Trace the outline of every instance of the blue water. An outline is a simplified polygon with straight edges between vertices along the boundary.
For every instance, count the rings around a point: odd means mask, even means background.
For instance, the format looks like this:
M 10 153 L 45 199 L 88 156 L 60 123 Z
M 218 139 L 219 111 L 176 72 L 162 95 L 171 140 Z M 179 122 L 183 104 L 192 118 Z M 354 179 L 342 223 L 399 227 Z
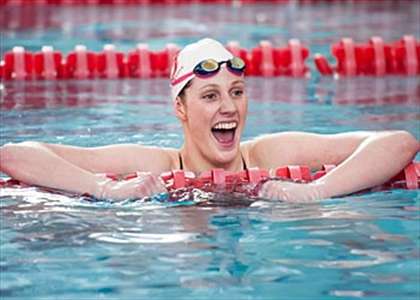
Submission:
M 420 199 L 418 191 L 396 190 L 366 193 L 310 204 L 259 201 L 223 194 L 208 194 L 196 191 L 184 202 L 172 204 L 156 202 L 110 203 L 95 203 L 67 194 L 49 192 L 38 188 L 0 189 L 0 299 L 294 299 L 418 299 L 420 274 Z M 34 50 L 47 43 L 67 52 L 78 42 L 98 51 L 104 43 L 113 42 L 122 49 L 128 49 L 140 40 L 149 42 L 157 49 L 171 40 L 182 44 L 205 35 L 212 35 L 223 40 L 236 39 L 250 47 L 263 37 L 283 45 L 289 37 L 299 37 L 313 50 L 327 54 L 329 44 L 347 34 L 362 42 L 376 33 L 388 40 L 397 39 L 407 32 L 419 36 L 419 7 L 415 2 L 401 1 L 396 4 L 387 2 L 359 5 L 275 6 L 264 5 L 239 7 L 221 6 L 184 6 L 167 9 L 160 7 L 134 9 L 42 7 L 11 23 L 2 18 L 2 51 L 20 43 Z M 35 82 L 2 82 L 1 87 L 0 144 L 30 140 L 88 146 L 116 143 L 137 143 L 178 148 L 182 143 L 181 127 L 172 112 L 167 80 L 118 80 Z M 243 140 L 247 140 L 264 133 L 295 130 L 329 133 L 364 130 L 405 129 L 420 139 L 420 79 L 399 77 L 374 78 L 366 77 L 335 80 L 314 75 L 309 79 L 271 78 L 248 78 L 249 114 Z M 1 7 L 0 12 L 19 15 L 18 8 Z M 166 21 L 156 29 L 157 16 Z

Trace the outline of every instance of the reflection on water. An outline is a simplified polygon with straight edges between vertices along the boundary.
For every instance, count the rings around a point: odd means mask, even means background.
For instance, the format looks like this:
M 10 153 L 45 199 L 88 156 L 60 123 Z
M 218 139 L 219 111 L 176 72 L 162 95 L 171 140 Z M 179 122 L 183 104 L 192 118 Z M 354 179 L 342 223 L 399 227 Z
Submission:
M 145 295 L 157 293 L 163 297 L 169 296 L 173 287 L 182 294 L 207 292 L 206 297 L 227 295 L 239 288 L 236 292 L 255 291 L 262 287 L 283 288 L 305 282 L 308 289 L 291 289 L 287 294 L 294 297 L 312 297 L 316 295 L 335 295 L 372 294 L 400 297 L 410 297 L 418 294 L 418 254 L 416 250 L 418 230 L 419 210 L 405 210 L 419 205 L 418 192 L 398 191 L 379 192 L 310 204 L 258 201 L 249 206 L 231 208 L 225 204 L 231 200 L 225 193 L 215 196 L 222 205 L 202 206 L 195 204 L 200 201 L 181 202 L 175 205 L 156 201 L 129 203 L 90 202 L 63 194 L 51 193 L 33 188 L 0 190 L 2 253 L 8 259 L 2 262 L 2 290 L 5 294 L 26 296 L 34 285 L 44 286 L 44 280 L 38 280 L 36 274 L 41 271 L 56 283 L 48 289 L 55 293 L 71 294 L 74 286 L 86 287 L 85 294 L 90 295 L 100 289 L 110 289 L 110 295 L 119 295 L 121 289 L 125 290 L 127 299 L 142 290 Z M 102 279 L 96 282 L 94 275 L 102 274 Z M 346 286 L 342 284 L 340 278 L 345 278 Z M 87 268 L 92 271 L 83 276 Z M 391 283 L 393 287 L 384 286 Z
M 147 41 L 153 49 L 162 49 L 166 43 L 173 42 L 183 45 L 204 36 L 212 36 L 223 41 L 237 40 L 246 48 L 254 47 L 260 40 L 269 40 L 278 45 L 285 45 L 290 38 L 299 37 L 316 52 L 328 50 L 328 45 L 344 37 L 354 37 L 366 41 L 372 36 L 378 34 L 378 28 L 385 41 L 391 41 L 401 38 L 402 34 L 419 35 L 418 21 L 420 12 L 416 1 L 359 1 L 355 4 L 347 2 L 343 3 L 337 2 L 332 5 L 321 3 L 317 5 L 297 5 L 298 1 L 286 1 L 280 5 L 254 4 L 241 6 L 239 1 L 231 5 L 193 5 L 110 6 L 79 6 L 75 5 L 49 6 L 38 5 L 0 6 L 0 23 L 3 34 L 3 42 L 0 46 L 0 51 L 5 52 L 18 44 L 34 51 L 41 49 L 42 45 L 49 44 L 62 51 L 67 52 L 73 49 L 76 44 L 84 44 L 94 51 L 102 50 L 104 43 L 115 43 L 118 48 L 124 51 L 134 48 L 137 42 Z
M 94 146 L 112 143 L 138 143 L 169 147 L 179 147 L 182 143 L 182 129 L 173 112 L 166 79 L 158 80 L 134 80 L 56 81 L 5 82 L 3 92 L 0 96 L 1 119 L 4 126 L 0 132 L 2 143 L 23 141 L 28 139 L 87 146 Z M 328 79 L 315 79 L 305 80 L 285 78 L 248 78 L 247 92 L 249 99 L 249 111 L 243 139 L 246 140 L 262 134 L 291 130 L 313 131 L 323 133 L 332 133 L 353 130 L 374 130 L 397 129 L 407 130 L 419 138 L 420 134 L 417 124 L 420 117 L 420 79 L 391 77 L 377 78 L 367 77 L 338 80 Z
M 402 77 L 389 76 L 380 78 L 371 77 L 345 78 L 338 80 L 332 78 L 294 79 L 281 77 L 273 78 L 248 78 L 248 95 L 252 102 L 266 102 L 300 104 L 314 103 L 322 105 L 359 105 L 368 106 L 401 105 L 418 106 L 420 102 L 420 79 L 416 77 Z M 128 104 L 137 104 L 155 106 L 166 106 L 170 101 L 169 87 L 166 79 L 141 80 L 131 79 L 124 80 L 102 80 L 36 81 L 10 81 L 2 83 L 2 92 L 0 100 L 0 109 L 7 110 L 40 109 L 66 107 L 91 107 L 105 105 Z

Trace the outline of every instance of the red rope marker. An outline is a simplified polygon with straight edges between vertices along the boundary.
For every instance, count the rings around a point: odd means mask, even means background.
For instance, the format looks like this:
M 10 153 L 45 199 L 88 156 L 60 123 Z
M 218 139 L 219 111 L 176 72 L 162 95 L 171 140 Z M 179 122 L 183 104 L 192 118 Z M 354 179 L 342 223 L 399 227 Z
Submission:
M 227 191 L 237 186 L 252 184 L 256 185 L 270 178 L 267 170 L 255 168 L 251 168 L 245 171 L 235 172 L 229 172 L 222 169 L 214 169 L 210 171 L 204 172 L 197 177 L 192 172 L 177 170 L 162 173 L 160 177 L 165 183 L 169 191 L 179 190 L 178 189 L 191 187 L 194 188 L 204 188 L 204 189 L 223 186 Z M 276 168 L 274 174 L 276 179 L 289 179 L 300 182 L 310 182 L 323 176 L 332 170 L 336 166 L 332 165 L 324 165 L 323 170 L 317 171 L 313 176 L 307 166 L 287 166 Z M 420 162 L 413 162 L 408 165 L 398 174 L 388 182 L 383 185 L 382 188 L 396 188 L 419 189 L 420 185 Z M 19 181 L 9 178 L 0 178 L 0 188 L 13 187 L 21 187 L 22 185 Z M 142 175 L 141 173 L 135 172 L 122 177 L 115 174 L 106 174 L 107 178 L 114 180 L 130 180 Z
M 415 164 L 411 163 L 404 169 L 404 172 L 406 184 L 407 189 L 418 189 L 419 185 L 418 184 L 418 177 L 416 172 L 416 168 Z
M 272 45 L 271 42 L 267 41 L 261 41 L 260 43 L 261 55 L 261 61 L 260 68 L 262 76 L 267 77 L 274 76 L 275 74 L 275 70 L 273 54 L 274 50 Z
M 122 78 L 126 77 L 127 72 L 124 54 L 115 50 L 115 46 L 110 44 L 106 44 L 102 52 L 98 53 L 96 59 L 96 72 L 100 78 L 107 78 L 111 79 Z
M 357 76 L 361 75 L 380 76 L 399 74 L 397 75 L 415 76 L 420 74 L 420 43 L 416 40 L 414 36 L 406 35 L 399 41 L 392 43 L 385 43 L 382 38 L 377 36 L 370 38 L 369 43 L 355 44 L 352 39 L 346 38 L 331 46 L 331 53 L 336 58 L 337 64 L 334 68 L 329 64 L 325 57 L 319 54 L 314 55 L 315 66 L 322 75 L 328 76 L 335 73 L 341 76 Z
M 92 52 L 87 50 L 86 46 L 82 45 L 76 45 L 75 50 L 69 53 L 65 62 L 65 78 L 85 79 L 94 78 L 95 72 L 96 59 L 96 55 Z
M 397 62 L 400 66 L 400 70 L 405 74 L 409 76 L 413 76 L 419 74 L 419 61 L 420 51 L 418 51 L 419 47 L 418 43 L 416 43 L 416 39 L 412 36 L 407 35 L 403 37 L 401 42 L 403 46 L 403 50 L 399 56 L 397 53 Z M 399 51 L 398 47 L 396 51 Z
M 373 53 L 374 59 L 373 57 L 374 65 L 374 74 L 378 76 L 382 76 L 386 74 L 386 65 L 385 50 L 385 46 L 383 41 L 381 37 L 372 37 L 370 40 L 371 45 L 373 48 Z
M 32 53 L 28 52 L 22 47 L 16 46 L 12 50 L 5 53 L 3 66 L 4 66 L 3 73 L 3 79 L 13 79 L 20 80 L 31 79 L 32 69 Z
M 36 79 L 54 80 L 61 76 L 61 64 L 62 56 L 60 52 L 54 51 L 53 47 L 49 46 L 43 46 L 40 52 L 36 52 L 33 56 L 33 71 Z
M 104 50 L 96 53 L 88 50 L 85 45 L 79 45 L 71 52 L 66 55 L 58 51 L 53 50 L 51 46 L 44 46 L 41 51 L 34 54 L 27 51 L 22 47 L 15 47 L 10 51 L 6 52 L 0 64 L 0 77 L 6 80 L 29 80 L 33 78 L 49 80 L 59 79 L 132 78 L 145 78 L 168 77 L 172 63 L 179 50 L 175 44 L 168 44 L 161 51 L 150 51 L 148 44 L 140 43 L 135 49 L 125 53 L 116 50 L 115 45 L 105 45 Z M 342 76 L 382 76 L 396 74 L 410 76 L 420 75 L 420 44 L 414 36 L 406 35 L 399 41 L 392 43 L 385 43 L 381 37 L 374 36 L 366 43 L 356 43 L 350 38 L 344 38 L 331 46 L 331 53 L 337 60 L 336 66 L 332 66 L 322 54 L 314 54 L 314 62 L 317 70 L 324 76 L 329 76 L 335 74 Z M 239 42 L 229 42 L 226 47 L 236 56 L 242 57 L 246 64 L 245 75 L 269 77 L 280 76 L 305 77 L 310 69 L 304 64 L 310 53 L 308 49 L 298 39 L 291 39 L 286 47 L 274 47 L 270 41 L 262 41 L 254 48 L 249 51 L 240 47 Z
M 291 75 L 294 77 L 301 77 L 305 75 L 306 69 L 304 65 L 305 53 L 305 52 L 299 40 L 297 39 L 293 39 L 289 40 L 289 47 L 291 55 L 291 65 L 290 63 Z

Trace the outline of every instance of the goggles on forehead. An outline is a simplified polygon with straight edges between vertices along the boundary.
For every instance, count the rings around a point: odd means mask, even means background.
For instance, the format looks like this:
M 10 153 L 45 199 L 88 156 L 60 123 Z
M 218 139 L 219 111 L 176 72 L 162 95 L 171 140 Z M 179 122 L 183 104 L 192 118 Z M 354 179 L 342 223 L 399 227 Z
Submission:
M 208 59 L 201 62 L 194 68 L 193 73 L 200 77 L 204 77 L 211 76 L 215 74 L 219 71 L 222 64 L 226 63 L 227 69 L 233 73 L 237 75 L 242 75 L 245 69 L 245 62 L 241 58 L 237 57 L 233 57 L 232 59 L 226 61 L 218 62 L 213 59 Z
M 213 59 L 207 59 L 202 61 L 194 67 L 193 71 L 183 75 L 177 79 L 174 79 L 170 84 L 175 85 L 190 77 L 193 73 L 198 77 L 204 78 L 212 76 L 218 73 L 220 69 L 222 64 L 226 63 L 227 69 L 234 74 L 239 76 L 243 75 L 245 68 L 245 63 L 240 57 L 234 57 L 226 61 L 219 62 Z

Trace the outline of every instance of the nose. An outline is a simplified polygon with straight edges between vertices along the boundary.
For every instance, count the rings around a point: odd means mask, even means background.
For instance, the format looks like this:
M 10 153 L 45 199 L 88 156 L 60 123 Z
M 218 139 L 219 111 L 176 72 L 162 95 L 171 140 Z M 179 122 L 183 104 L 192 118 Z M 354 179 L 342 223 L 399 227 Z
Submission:
M 235 103 L 231 96 L 228 94 L 224 94 L 224 98 L 223 96 L 222 99 L 220 108 L 220 112 L 223 113 L 232 113 L 236 112 L 237 108 Z

